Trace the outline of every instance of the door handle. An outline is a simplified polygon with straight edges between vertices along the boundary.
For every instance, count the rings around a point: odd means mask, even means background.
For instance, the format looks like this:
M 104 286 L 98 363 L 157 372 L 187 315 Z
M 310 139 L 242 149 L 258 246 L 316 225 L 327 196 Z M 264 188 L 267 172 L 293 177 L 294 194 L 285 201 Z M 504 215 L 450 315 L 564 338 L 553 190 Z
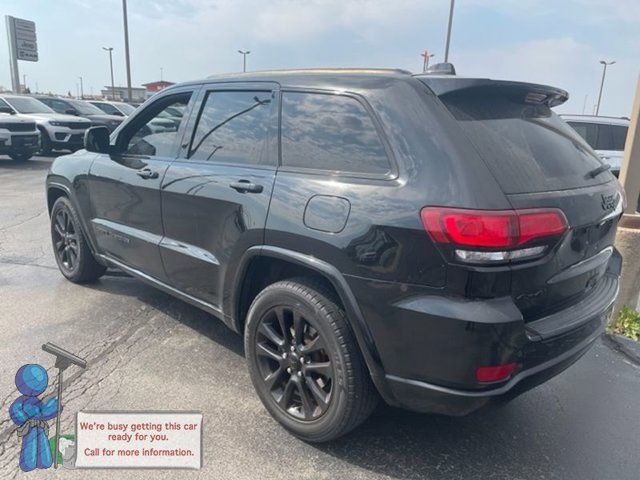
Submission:
M 241 193 L 261 193 L 263 190 L 263 186 L 258 184 L 252 183 L 247 180 L 239 180 L 241 181 L 231 183 L 229 186 L 235 190 Z
M 159 177 L 157 176 L 159 176 L 157 171 L 154 171 L 148 168 L 143 168 L 145 169 L 139 170 L 135 173 L 143 179 L 154 179 Z

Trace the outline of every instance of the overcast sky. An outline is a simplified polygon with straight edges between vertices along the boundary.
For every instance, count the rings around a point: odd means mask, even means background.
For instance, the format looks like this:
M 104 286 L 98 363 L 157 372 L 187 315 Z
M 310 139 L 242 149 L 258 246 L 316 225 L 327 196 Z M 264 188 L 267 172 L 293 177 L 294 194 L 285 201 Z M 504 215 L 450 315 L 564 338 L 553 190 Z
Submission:
M 165 80 L 179 82 L 242 69 L 242 58 L 237 49 L 249 48 L 248 69 L 264 69 L 332 66 L 399 67 L 418 72 L 422 67 L 421 51 L 427 49 L 435 54 L 434 60 L 442 62 L 449 0 L 129 0 L 129 23 L 133 86 L 157 80 L 163 67 Z M 640 0 L 457 0 L 450 57 L 460 75 L 479 76 L 546 83 L 569 90 L 571 98 L 559 111 L 582 113 L 586 101 L 586 112 L 590 114 L 597 99 L 601 73 L 600 59 L 617 60 L 608 72 L 600 114 L 620 116 L 630 114 L 634 89 L 640 69 Z M 27 85 L 33 90 L 58 93 L 75 92 L 79 76 L 83 76 L 85 93 L 96 93 L 110 82 L 108 57 L 102 46 L 113 46 L 116 84 L 126 84 L 121 0 L 1 0 L 0 12 L 36 22 L 40 62 L 20 62 L 20 74 L 27 74 Z M 0 85 L 11 86 L 5 33 L 0 48 Z

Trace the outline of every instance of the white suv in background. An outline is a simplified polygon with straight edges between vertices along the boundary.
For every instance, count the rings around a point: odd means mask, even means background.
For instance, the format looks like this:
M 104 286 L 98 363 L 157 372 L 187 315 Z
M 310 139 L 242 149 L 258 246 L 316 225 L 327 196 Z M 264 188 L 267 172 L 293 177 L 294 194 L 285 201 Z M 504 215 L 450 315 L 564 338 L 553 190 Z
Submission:
M 592 147 L 605 163 L 611 164 L 611 170 L 617 177 L 619 173 L 627 134 L 630 121 L 624 118 L 582 115 L 560 115 L 577 133 L 585 139 L 588 144 Z
M 8 104 L 0 99 L 0 154 L 6 154 L 14 160 L 20 161 L 27 160 L 33 156 L 39 149 L 39 133 L 37 129 L 35 121 L 16 114 Z
M 41 153 L 47 155 L 53 150 L 59 150 L 64 149 L 74 151 L 84 147 L 84 132 L 92 125 L 89 120 L 70 115 L 58 114 L 50 108 L 34 98 L 21 95 L 8 95 L 2 94 L 0 99 L 10 106 L 14 112 L 20 114 L 24 118 L 34 120 L 41 135 L 40 141 Z

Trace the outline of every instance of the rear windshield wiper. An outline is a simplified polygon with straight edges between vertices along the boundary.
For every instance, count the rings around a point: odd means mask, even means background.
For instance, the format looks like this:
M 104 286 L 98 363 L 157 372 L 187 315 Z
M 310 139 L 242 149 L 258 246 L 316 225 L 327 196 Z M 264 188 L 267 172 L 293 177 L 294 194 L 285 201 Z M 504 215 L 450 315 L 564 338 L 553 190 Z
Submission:
M 604 164 L 588 172 L 588 175 L 592 178 L 594 178 L 601 173 L 605 172 L 611 168 L 611 164 Z

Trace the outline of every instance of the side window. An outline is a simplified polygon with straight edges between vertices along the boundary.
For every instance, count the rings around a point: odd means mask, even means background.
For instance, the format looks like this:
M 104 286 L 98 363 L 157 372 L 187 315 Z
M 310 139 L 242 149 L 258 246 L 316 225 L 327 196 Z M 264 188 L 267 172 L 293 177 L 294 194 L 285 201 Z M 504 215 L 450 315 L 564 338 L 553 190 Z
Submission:
M 53 109 L 55 112 L 60 113 L 66 113 L 66 111 L 71 109 L 72 107 L 67 104 L 66 103 L 66 102 L 55 99 L 43 99 L 41 101 Z
M 612 150 L 612 137 L 611 126 L 608 124 L 598 124 L 598 132 L 595 150 Z
M 128 127 L 123 133 L 124 154 L 167 157 L 175 154 L 177 145 L 179 128 L 183 121 L 182 117 L 176 117 L 165 115 L 166 110 L 171 107 L 186 108 L 191 97 L 192 92 L 187 92 L 169 96 L 150 104 Z
M 113 106 L 109 104 L 105 103 L 95 103 L 97 104 L 93 104 L 96 106 L 106 113 L 112 115 L 121 115 L 119 111 Z
M 622 151 L 624 150 L 625 146 L 626 139 L 628 131 L 628 127 L 620 125 L 611 125 L 612 133 L 612 146 L 611 150 Z
M 381 175 L 388 174 L 391 169 L 386 152 L 372 120 L 364 106 L 354 98 L 342 95 L 311 93 L 285 92 L 283 96 L 282 109 L 281 143 L 282 147 L 282 165 L 288 167 L 309 168 L 351 173 L 377 174 Z
M 13 110 L 11 106 L 6 102 L 2 99 L 0 97 L 0 107 L 9 108 L 11 108 Z
M 568 122 L 571 127 L 593 148 L 596 148 L 598 132 L 597 124 L 581 122 Z
M 208 93 L 203 103 L 193 136 L 189 153 L 189 159 L 249 165 L 265 164 L 270 161 L 265 149 L 272 102 L 272 93 L 264 91 L 213 91 Z

